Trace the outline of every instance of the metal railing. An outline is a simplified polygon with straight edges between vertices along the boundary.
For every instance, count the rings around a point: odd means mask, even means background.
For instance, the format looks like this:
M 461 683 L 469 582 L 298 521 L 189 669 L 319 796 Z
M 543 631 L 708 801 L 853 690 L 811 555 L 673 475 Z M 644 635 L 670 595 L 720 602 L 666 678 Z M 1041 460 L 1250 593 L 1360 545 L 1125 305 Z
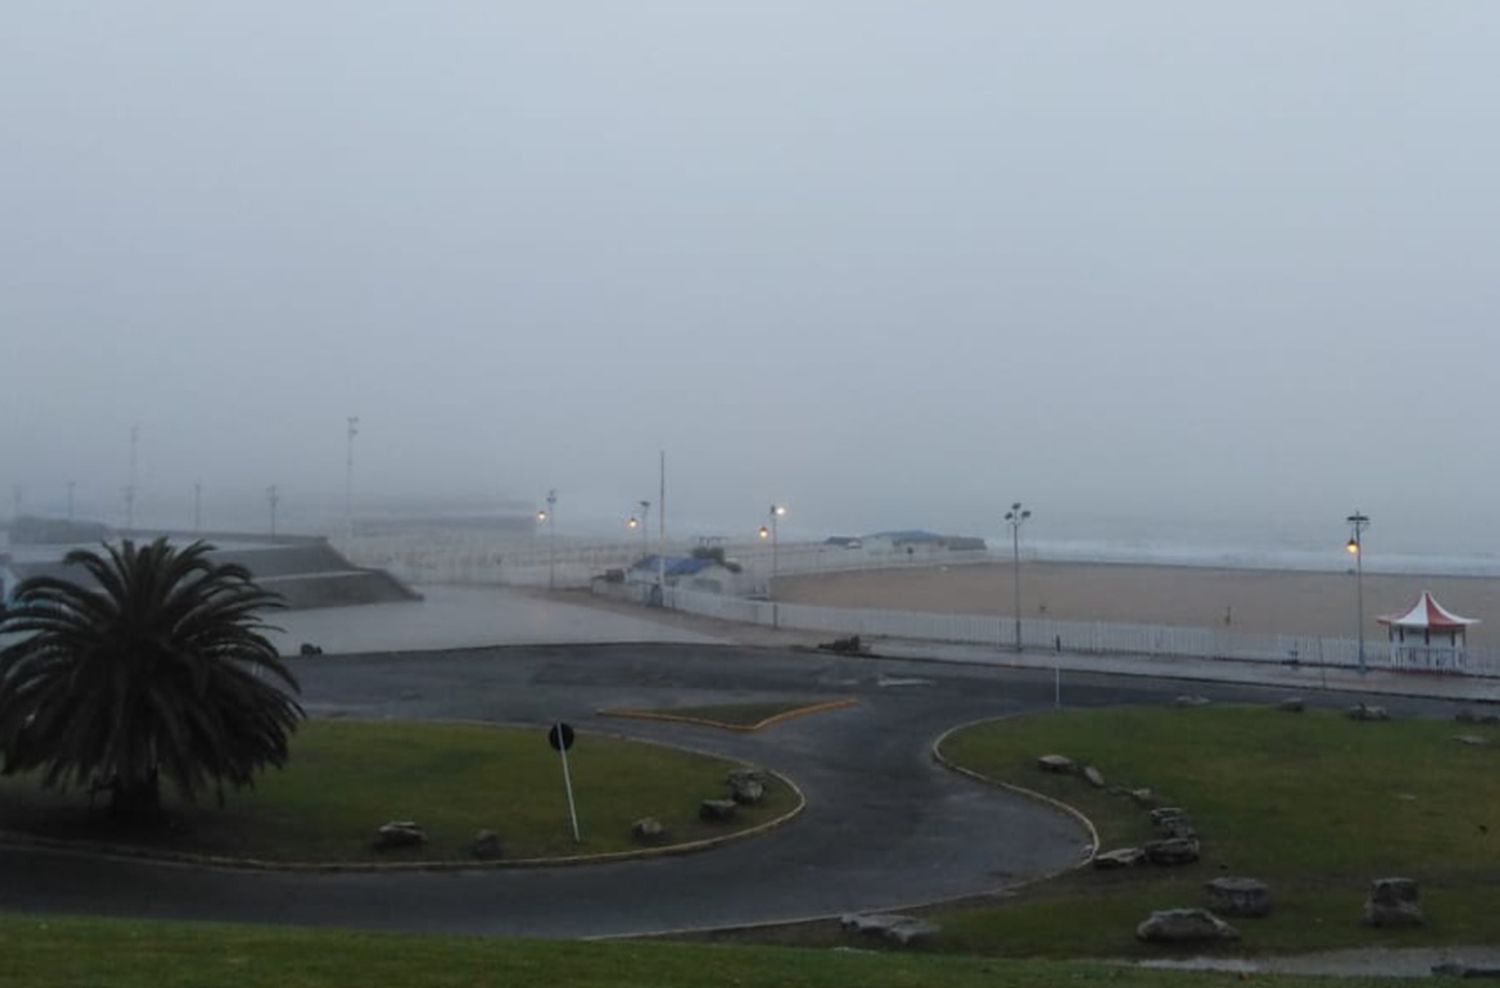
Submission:
M 1051 650 L 1080 653 L 1216 659 L 1296 665 L 1358 668 L 1360 647 L 1356 640 L 1303 635 L 1242 633 L 1205 628 L 1024 618 L 1020 621 L 1023 647 L 1029 650 Z M 951 614 L 881 609 L 838 608 L 755 600 L 668 587 L 662 599 L 665 607 L 704 616 L 759 625 L 823 633 L 988 646 L 1006 651 L 1014 647 L 1014 619 L 1008 616 Z M 1500 650 L 1490 648 L 1444 649 L 1442 655 L 1404 656 L 1394 665 L 1388 642 L 1365 642 L 1370 668 L 1500 677 Z M 644 596 L 645 587 L 616 590 L 616 596 Z
M 592 579 L 609 569 L 624 569 L 657 550 L 657 543 L 635 539 L 610 542 L 559 539 L 555 547 L 548 547 L 548 536 L 520 537 L 436 532 L 432 533 L 365 536 L 335 542 L 345 555 L 360 566 L 385 569 L 404 581 L 417 584 L 498 584 L 518 586 L 546 586 L 553 571 L 558 587 L 587 587 Z M 778 547 L 776 566 L 781 576 L 860 570 L 999 562 L 1011 558 L 986 551 L 955 551 L 938 547 L 872 548 L 850 549 L 824 543 L 783 543 Z M 750 581 L 762 592 L 772 570 L 772 548 L 764 542 L 723 543 L 724 556 L 744 569 Z M 688 556 L 702 544 L 695 540 L 669 540 L 664 549 L 669 556 Z
M 339 547 L 359 565 L 385 569 L 406 582 L 418 584 L 494 584 L 544 587 L 554 571 L 557 587 L 585 587 L 644 603 L 651 589 L 648 585 L 597 581 L 606 570 L 628 568 L 658 545 L 635 540 L 592 542 L 559 539 L 552 547 L 545 536 L 526 538 L 477 536 L 469 532 L 362 537 Z M 1020 621 L 1023 647 L 1084 653 L 1206 658 L 1337 667 L 1358 667 L 1358 643 L 1350 639 L 1284 634 L 1255 634 L 1210 628 L 1025 618 Z M 669 608 L 732 621 L 822 633 L 1014 647 L 1014 617 L 879 609 L 838 608 L 775 602 L 668 586 L 662 603 Z M 937 547 L 849 548 L 823 543 L 783 543 L 776 562 L 781 575 L 1003 562 L 1009 555 L 992 551 L 953 551 Z M 1500 649 L 1474 647 L 1450 652 L 1393 655 L 1388 642 L 1366 640 L 1367 661 L 1374 668 L 1500 676 Z M 761 541 L 723 545 L 725 555 L 745 569 L 748 585 L 763 590 L 771 568 L 771 548 Z M 677 539 L 666 544 L 668 555 L 689 555 L 700 543 Z

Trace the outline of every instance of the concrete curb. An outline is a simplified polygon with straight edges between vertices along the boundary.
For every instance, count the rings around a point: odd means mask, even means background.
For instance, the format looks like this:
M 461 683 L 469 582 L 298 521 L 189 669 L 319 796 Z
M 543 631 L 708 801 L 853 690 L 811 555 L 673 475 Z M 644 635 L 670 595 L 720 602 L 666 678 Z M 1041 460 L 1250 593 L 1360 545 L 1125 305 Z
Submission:
M 930 749 L 933 759 L 947 770 L 985 784 L 1013 792 L 1056 809 L 1072 817 L 1083 826 L 1089 835 L 1089 846 L 1083 858 L 1073 865 L 1028 881 L 1027 885 L 1049 880 L 1090 865 L 1099 852 L 1100 840 L 1096 826 L 1088 816 L 1071 804 L 1025 787 L 995 779 L 955 763 L 941 752 L 942 745 L 953 735 L 963 730 L 995 722 L 1014 719 L 1023 716 L 1038 716 L 1032 714 L 1013 714 L 975 720 L 949 728 L 933 742 Z
M 86 841 L 73 841 L 0 830 L 0 846 L 45 849 L 79 857 L 129 861 L 142 861 L 171 866 L 227 870 L 312 874 L 489 871 L 528 868 L 572 867 L 683 855 L 709 850 L 773 831 L 791 822 L 806 809 L 806 797 L 798 785 L 786 776 L 773 770 L 760 768 L 784 785 L 793 796 L 796 804 L 785 813 L 754 826 L 718 836 L 688 842 L 589 855 L 499 860 L 367 862 L 282 862 L 158 850 L 131 845 Z M 736 762 L 724 756 L 670 743 L 630 737 L 616 732 L 578 732 L 649 745 L 722 761 Z M 510 727 L 534 729 L 542 725 L 453 719 L 406 721 L 402 723 L 453 724 L 491 728 Z M 386 723 L 339 718 L 340 723 Z M 757 767 L 738 762 L 742 767 Z
M 777 646 L 742 646 L 728 640 L 714 640 L 695 642 L 676 640 L 620 639 L 574 642 L 543 641 L 539 642 L 501 642 L 490 644 L 444 646 L 390 649 L 326 651 L 312 656 L 290 653 L 279 657 L 312 661 L 333 660 L 387 659 L 404 656 L 430 656 L 438 654 L 483 653 L 499 650 L 573 649 L 586 648 L 607 648 L 645 646 L 656 648 L 713 648 L 738 647 L 752 648 Z
M 658 711 L 600 708 L 595 713 L 605 716 L 649 721 L 692 724 L 743 733 L 755 732 L 782 722 L 799 717 L 857 705 L 857 698 L 848 697 L 840 699 L 799 707 L 771 716 L 751 725 L 732 724 L 704 718 Z
M 1098 668 L 1076 660 L 1096 658 L 1136 659 L 1147 663 L 1165 660 L 1119 653 L 1072 653 L 1063 654 L 1073 660 L 1062 666 L 1062 672 L 1082 675 L 1258 687 L 1306 693 L 1351 694 L 1394 696 L 1485 706 L 1500 705 L 1500 697 L 1455 695 L 1414 682 L 1387 683 L 1353 682 L 1284 682 L 1247 676 L 1227 677 L 1204 671 L 1176 668 Z M 786 651 L 827 656 L 833 654 L 796 642 L 779 643 L 703 642 L 624 640 L 575 643 L 506 643 L 417 649 L 339 652 L 314 657 L 282 656 L 305 661 L 386 660 L 403 656 L 421 656 L 518 650 L 569 649 L 596 649 L 643 646 L 670 649 L 739 649 L 753 651 Z M 874 637 L 870 640 L 910 651 L 914 654 L 894 654 L 888 651 L 848 657 L 878 662 L 909 662 L 1047 673 L 1057 665 L 1047 661 L 1028 662 L 1005 658 L 1009 653 L 998 653 L 992 658 L 921 654 L 925 648 L 978 647 L 957 643 Z M 1225 662 L 1230 669 L 1249 670 L 1269 667 L 1273 664 L 1237 659 L 1191 660 Z M 1490 677 L 1468 677 L 1457 681 L 1496 686 L 1500 681 Z M 735 628 L 758 628 L 762 626 L 720 619 L 703 618 Z M 1306 662 L 1300 667 L 1310 672 L 1324 667 Z

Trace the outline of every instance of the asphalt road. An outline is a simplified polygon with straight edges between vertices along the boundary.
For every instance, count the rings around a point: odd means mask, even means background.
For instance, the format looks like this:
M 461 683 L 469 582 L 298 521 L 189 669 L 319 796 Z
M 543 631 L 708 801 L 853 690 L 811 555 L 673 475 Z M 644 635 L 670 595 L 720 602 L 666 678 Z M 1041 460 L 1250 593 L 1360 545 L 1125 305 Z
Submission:
M 905 905 L 988 892 L 1067 866 L 1081 855 L 1086 835 L 1072 818 L 1032 801 L 955 776 L 931 762 L 929 745 L 943 730 L 966 721 L 1053 706 L 1050 673 L 734 647 L 633 644 L 525 647 L 295 660 L 310 714 L 421 719 L 459 718 L 542 725 L 563 718 L 583 729 L 668 741 L 768 766 L 796 780 L 809 800 L 802 817 L 770 834 L 699 854 L 585 867 L 390 874 L 264 873 L 107 859 L 26 849 L 0 849 L 0 908 L 11 910 L 551 937 L 622 935 L 778 921 Z M 791 720 L 754 734 L 600 717 L 594 711 L 605 706 L 657 707 L 771 698 L 858 698 L 852 707 Z M 1267 701 L 1286 695 L 1286 690 L 1073 674 L 1064 697 L 1070 707 L 1165 702 L 1185 691 L 1235 701 Z M 1449 704 L 1380 700 L 1400 713 L 1447 713 Z M 1331 694 L 1320 702 L 1351 702 Z

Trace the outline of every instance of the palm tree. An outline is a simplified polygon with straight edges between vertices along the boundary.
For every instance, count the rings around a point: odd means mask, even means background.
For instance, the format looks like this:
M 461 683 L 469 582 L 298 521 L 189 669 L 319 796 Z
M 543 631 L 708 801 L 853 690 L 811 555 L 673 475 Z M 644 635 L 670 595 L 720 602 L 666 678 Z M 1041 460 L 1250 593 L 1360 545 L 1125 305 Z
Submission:
M 100 553 L 81 549 L 68 553 L 66 564 L 83 568 L 92 586 L 42 575 L 21 581 L 0 620 L 0 634 L 12 642 L 0 649 L 0 773 L 41 772 L 43 786 L 107 791 L 116 816 L 156 815 L 160 808 L 160 779 L 164 777 L 189 801 L 211 782 L 222 803 L 225 782 L 236 789 L 253 784 L 254 773 L 268 765 L 282 766 L 302 710 L 292 695 L 299 685 L 262 632 L 270 629 L 256 617 L 262 609 L 282 606 L 280 596 L 257 586 L 243 566 L 215 564 L 207 555 L 213 548 L 200 541 L 179 549 L 162 538 L 139 548 L 129 539 Z

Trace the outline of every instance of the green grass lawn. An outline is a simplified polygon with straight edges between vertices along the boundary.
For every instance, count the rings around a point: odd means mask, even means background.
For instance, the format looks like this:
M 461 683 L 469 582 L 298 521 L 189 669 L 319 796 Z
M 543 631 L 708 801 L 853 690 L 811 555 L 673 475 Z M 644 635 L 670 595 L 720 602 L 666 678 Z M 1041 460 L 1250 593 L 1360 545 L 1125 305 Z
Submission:
M 1109 985 L 1121 988 L 1224 988 L 1244 982 L 1237 976 L 1125 969 L 1100 965 L 916 955 L 837 953 L 831 951 L 632 942 L 610 943 L 552 942 L 297 930 L 263 927 L 72 919 L 0 914 L 0 987 L 17 988 L 106 985 L 116 988 L 181 988 L 223 984 L 244 988 L 324 988 L 365 985 L 410 988 L 603 988 L 608 985 L 671 988 L 730 986 L 737 988 L 924 988 L 938 984 L 947 988 L 1052 988 L 1059 985 Z M 1416 981 L 1354 979 L 1337 981 L 1340 988 L 1398 988 Z M 1316 988 L 1330 984 L 1327 979 L 1275 978 L 1276 988 Z
M 1094 820 L 1106 850 L 1153 837 L 1146 813 L 1127 798 L 1094 789 L 1081 777 L 1050 775 L 1036 768 L 1037 755 L 1057 752 L 1100 768 L 1109 784 L 1153 788 L 1169 803 L 1185 807 L 1202 836 L 1203 862 L 1181 868 L 1143 868 L 1114 872 L 1083 871 L 1033 888 L 1002 905 L 939 910 L 945 950 L 1027 956 L 1137 955 L 1162 951 L 1136 944 L 1132 928 L 1153 909 L 1205 904 L 1201 884 L 1220 874 L 1248 875 L 1269 881 L 1275 906 L 1269 919 L 1233 919 L 1244 940 L 1227 951 L 1253 953 L 1349 946 L 1500 942 L 1500 748 L 1500 729 L 1422 719 L 1360 724 L 1333 712 L 1286 713 L 1265 708 L 1204 708 L 1189 709 L 1123 709 L 1069 712 L 1000 720 L 964 730 L 947 739 L 942 752 L 959 765 L 1063 799 Z M 1376 931 L 1360 925 L 1361 906 L 1372 878 L 1401 874 L 1420 880 L 1428 928 L 1407 932 Z M 1453 740 L 1458 733 L 1488 737 L 1492 746 L 1470 747 Z
M 278 861 L 469 860 L 466 845 L 481 828 L 500 832 L 506 859 L 620 852 L 635 847 L 629 830 L 634 819 L 654 815 L 667 826 L 672 844 L 719 835 L 772 819 L 794 808 L 796 794 L 772 779 L 764 805 L 741 810 L 740 820 L 731 825 L 700 824 L 696 812 L 701 799 L 724 795 L 724 776 L 736 763 L 648 744 L 580 733 L 569 756 L 583 837 L 581 846 L 572 841 L 559 759 L 546 743 L 544 731 L 451 724 L 382 723 L 307 721 L 295 735 L 289 768 L 262 774 L 254 790 L 229 794 L 222 810 L 210 795 L 196 806 L 172 802 L 166 826 L 123 833 L 114 828 L 102 810 L 89 814 L 86 795 L 43 792 L 32 778 L 0 778 L 0 828 L 59 837 L 129 843 L 160 849 Z M 370 843 L 382 822 L 412 819 L 425 826 L 431 840 L 427 847 L 375 853 Z
M 833 704 L 848 705 L 853 701 L 843 700 L 799 699 L 783 701 L 731 703 L 670 708 L 605 710 L 600 713 L 612 716 L 691 721 L 732 729 L 756 729 L 771 719 L 797 715 L 802 712 L 812 713 Z

